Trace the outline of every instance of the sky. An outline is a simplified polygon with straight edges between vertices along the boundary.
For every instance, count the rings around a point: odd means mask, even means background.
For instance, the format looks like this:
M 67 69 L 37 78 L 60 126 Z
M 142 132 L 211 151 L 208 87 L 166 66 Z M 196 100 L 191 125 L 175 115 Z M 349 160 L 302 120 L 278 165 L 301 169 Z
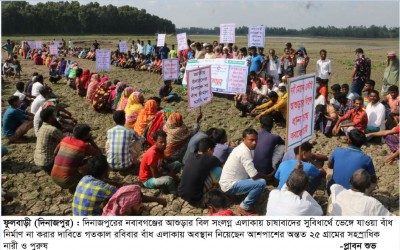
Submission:
M 195 27 L 212 28 L 224 23 L 235 23 L 237 27 L 263 24 L 268 27 L 281 27 L 297 29 L 305 28 L 313 26 L 333 26 L 337 27 L 358 26 L 362 25 L 366 26 L 377 25 L 375 26 L 399 27 L 399 1 L 360 1 L 356 0 L 350 1 L 294 1 L 282 0 L 278 1 L 262 0 L 185 0 L 97 0 L 102 5 L 112 4 L 118 6 L 128 5 L 133 6 L 139 9 L 144 9 L 149 13 L 170 20 L 175 24 L 177 28 L 188 27 Z M 48 1 L 30 0 L 31 4 Z M 84 4 L 95 1 L 86 0 L 78 2 Z

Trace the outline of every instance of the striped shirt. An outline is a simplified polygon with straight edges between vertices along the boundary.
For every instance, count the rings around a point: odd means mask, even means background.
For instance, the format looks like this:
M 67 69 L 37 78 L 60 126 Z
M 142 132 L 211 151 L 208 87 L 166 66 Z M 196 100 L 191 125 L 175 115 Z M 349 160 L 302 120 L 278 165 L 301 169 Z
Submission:
M 107 203 L 108 201 L 117 190 L 117 188 L 91 176 L 92 175 L 87 175 L 82 178 L 79 183 L 74 194 L 72 205 L 72 212 L 74 216 L 82 216 L 101 215 L 103 208 Z
M 76 176 L 78 173 L 78 168 L 84 165 L 84 161 L 83 161 L 86 156 L 96 155 L 98 152 L 90 143 L 77 139 L 72 136 L 69 136 L 62 139 L 59 145 L 59 149 L 54 161 L 54 165 L 50 176 L 60 179 L 66 179 L 70 177 Z
M 132 152 L 134 142 L 139 139 L 139 138 L 134 130 L 118 125 L 107 131 L 106 151 L 107 155 L 107 160 L 112 170 L 113 169 L 123 169 L 131 166 L 133 162 L 131 158 L 131 150 Z

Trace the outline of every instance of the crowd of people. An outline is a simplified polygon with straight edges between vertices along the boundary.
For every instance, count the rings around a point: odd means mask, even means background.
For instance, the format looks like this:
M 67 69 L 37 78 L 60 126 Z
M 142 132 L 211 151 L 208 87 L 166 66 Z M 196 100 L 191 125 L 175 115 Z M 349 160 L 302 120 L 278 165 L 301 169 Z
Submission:
M 232 197 L 246 195 L 236 210 L 239 215 L 258 215 L 254 208 L 267 184 L 278 188 L 270 192 L 266 209 L 266 215 L 300 215 L 317 216 L 323 214 L 322 208 L 313 198 L 313 193 L 322 186 L 330 196 L 327 215 L 390 215 L 389 211 L 377 200 L 368 196 L 378 182 L 372 158 L 362 152 L 361 147 L 367 142 L 380 143 L 384 140 L 392 152 L 386 162 L 392 162 L 399 157 L 399 115 L 398 60 L 394 52 L 388 52 L 387 69 L 384 76 L 384 93 L 374 90 L 375 82 L 370 78 L 371 60 L 365 56 L 361 48 L 354 50 L 357 57 L 352 75 L 353 84 L 334 84 L 329 87 L 329 79 L 332 72 L 332 63 L 327 57 L 327 51 L 322 49 L 316 67 L 315 132 L 329 136 L 345 136 L 346 148 L 338 148 L 329 156 L 313 153 L 313 146 L 308 141 L 285 153 L 283 139 L 271 131 L 276 127 L 285 127 L 287 122 L 288 82 L 290 78 L 306 74 L 309 58 L 304 47 L 293 50 L 291 43 L 287 43 L 282 56 L 278 57 L 271 48 L 266 56 L 262 47 L 239 48 L 233 44 L 205 43 L 188 41 L 189 49 L 178 52 L 165 46 L 159 47 L 139 41 L 133 43 L 128 55 L 119 52 L 119 47 L 112 55 L 112 65 L 162 73 L 160 63 L 165 58 L 179 58 L 183 71 L 187 60 L 228 58 L 247 60 L 249 64 L 249 73 L 246 93 L 234 95 L 234 106 L 241 111 L 240 117 L 251 116 L 258 120 L 261 127 L 259 131 L 249 127 L 243 130 L 241 144 L 229 143 L 226 131 L 221 128 L 210 128 L 205 131 L 201 129 L 202 111 L 198 112 L 193 128 L 186 126 L 182 114 L 161 106 L 163 102 L 179 101 L 179 96 L 172 92 L 171 81 L 165 81 L 159 92 L 159 96 L 145 97 L 137 87 L 79 67 L 79 62 L 49 55 L 48 47 L 20 52 L 37 64 L 49 67 L 49 83 L 45 83 L 43 74 L 34 73 L 29 83 L 17 82 L 15 94 L 8 98 L 9 106 L 3 116 L 2 131 L 11 144 L 23 140 L 23 135 L 34 127 L 36 139 L 34 162 L 45 171 L 56 185 L 68 190 L 73 196 L 72 215 L 140 215 L 143 209 L 143 202 L 155 202 L 167 206 L 166 199 L 142 195 L 142 189 L 161 189 L 165 192 L 181 198 L 196 207 L 208 207 L 210 215 L 232 215 L 237 214 L 228 209 Z M 49 87 L 64 78 L 76 94 L 84 98 L 96 111 L 112 113 L 115 126 L 106 131 L 107 139 L 104 153 L 91 136 L 91 126 L 80 123 L 57 100 L 57 94 Z M 109 171 L 117 171 L 124 174 L 133 174 L 136 166 L 139 170 L 138 177 L 140 185 L 124 185 L 108 179 Z M 96 40 L 92 49 L 81 51 L 76 57 L 95 60 L 95 53 L 100 45 Z M 323 167 L 326 160 L 328 168 L 333 169 L 333 176 L 325 186 L 326 172 Z M 4 66 L 19 60 L 12 49 Z M 9 53 L 9 41 L 2 47 Z M 154 56 L 154 63 L 142 63 L 142 59 L 152 61 Z M 328 89 L 332 91 L 328 102 Z M 61 50 L 67 46 L 64 41 Z

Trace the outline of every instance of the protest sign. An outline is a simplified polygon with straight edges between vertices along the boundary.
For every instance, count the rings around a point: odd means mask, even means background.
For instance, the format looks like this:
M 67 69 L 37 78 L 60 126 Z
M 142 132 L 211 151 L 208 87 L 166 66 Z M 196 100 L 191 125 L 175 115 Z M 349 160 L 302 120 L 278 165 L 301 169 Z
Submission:
M 258 26 L 249 26 L 248 29 L 248 47 L 254 46 L 264 48 L 265 44 L 265 27 L 262 25 Z
M 186 66 L 186 70 L 189 70 L 210 65 L 211 67 L 211 77 L 212 91 L 217 93 L 228 94 L 245 93 L 246 89 L 248 73 L 248 68 L 246 60 L 238 60 L 232 59 L 228 60 L 220 59 L 201 59 L 199 60 L 189 60 Z M 187 85 L 186 78 L 186 71 L 182 83 L 183 87 Z
M 315 89 L 315 73 L 294 78 L 289 78 L 288 89 L 288 106 L 287 129 L 287 150 L 294 148 L 302 143 L 311 139 L 314 129 L 314 111 Z
M 163 47 L 165 44 L 166 34 L 158 34 L 157 43 L 157 47 Z
M 220 43 L 235 43 L 235 24 L 233 23 L 229 24 L 220 24 Z
M 162 73 L 163 81 L 170 80 L 174 80 L 178 79 L 179 75 L 179 60 L 177 59 L 163 59 L 162 62 Z
M 191 110 L 196 108 L 202 106 L 211 101 L 212 97 L 211 82 L 211 66 L 203 67 L 187 71 L 188 92 L 188 109 Z
M 177 38 L 178 50 L 179 51 L 185 50 L 189 48 L 187 42 L 186 33 L 179 33 L 181 34 L 177 34 Z
M 36 45 L 35 41 L 27 41 L 28 44 L 30 49 L 36 49 Z
M 122 53 L 128 53 L 128 48 L 127 41 L 122 41 L 120 42 L 119 43 L 119 51 Z
M 57 55 L 58 53 L 58 49 L 56 44 L 51 44 L 53 45 L 49 45 L 49 51 L 50 55 Z
M 96 70 L 110 70 L 111 68 L 111 51 L 109 50 L 98 50 L 100 49 L 96 50 Z

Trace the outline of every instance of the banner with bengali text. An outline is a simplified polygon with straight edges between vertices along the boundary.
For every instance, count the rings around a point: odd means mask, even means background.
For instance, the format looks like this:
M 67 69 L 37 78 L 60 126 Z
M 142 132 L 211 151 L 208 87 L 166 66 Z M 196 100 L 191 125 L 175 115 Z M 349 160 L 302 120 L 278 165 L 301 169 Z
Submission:
M 174 80 L 178 79 L 180 71 L 179 70 L 179 60 L 177 59 L 163 59 L 162 62 L 162 73 L 163 81 L 170 80 Z
M 200 107 L 212 101 L 211 78 L 211 66 L 207 66 L 199 68 L 190 70 L 187 71 L 187 80 L 188 84 L 187 88 L 188 102 L 188 110 L 192 110 L 198 107 Z
M 110 70 L 111 68 L 111 51 L 109 50 L 102 50 L 98 49 L 97 51 L 96 49 L 96 70 Z

